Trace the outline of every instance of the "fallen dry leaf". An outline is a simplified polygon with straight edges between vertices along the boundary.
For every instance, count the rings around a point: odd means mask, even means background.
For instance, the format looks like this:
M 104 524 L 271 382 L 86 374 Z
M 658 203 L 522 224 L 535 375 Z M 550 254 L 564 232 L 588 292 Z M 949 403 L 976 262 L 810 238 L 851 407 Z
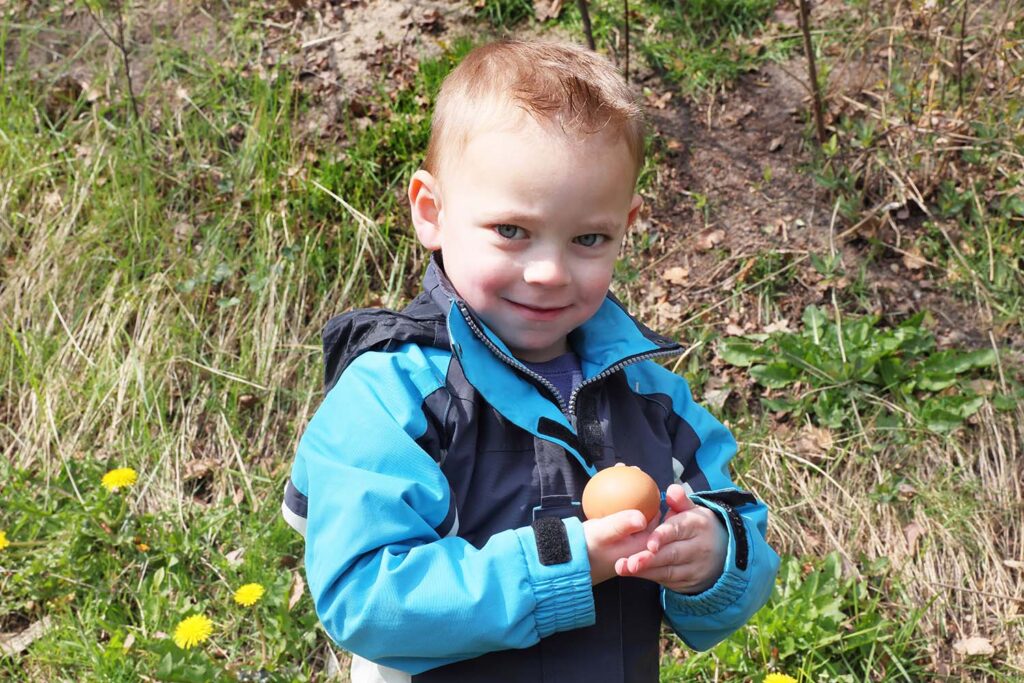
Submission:
M 918 247 L 913 246 L 902 255 L 902 260 L 905 267 L 912 270 L 918 270 L 923 268 L 927 265 L 927 261 L 923 257 Z
M 828 429 L 811 425 L 805 425 L 800 431 L 794 444 L 794 448 L 799 454 L 814 457 L 820 457 L 826 455 L 830 451 L 834 444 L 834 440 L 832 434 Z
M 792 331 L 788 324 L 789 320 L 784 317 L 765 326 L 763 331 L 767 334 L 771 334 L 775 332 L 790 332 Z
M 745 332 L 743 328 L 734 323 L 730 323 L 726 325 L 725 331 L 727 335 L 734 336 L 741 336 L 745 334 Z
M 908 500 L 914 497 L 917 493 L 916 488 L 910 484 L 903 482 L 898 485 L 897 488 L 898 496 L 904 500 Z
M 563 0 L 534 0 L 533 4 L 535 16 L 538 21 L 544 21 L 550 18 L 557 18 L 562 10 Z
M 657 314 L 662 321 L 672 322 L 680 320 L 683 314 L 683 310 L 681 306 L 677 304 L 672 304 L 668 302 L 661 302 L 656 306 Z
M 909 549 L 912 553 L 916 548 L 919 538 L 927 533 L 923 526 L 922 526 L 916 522 L 911 522 L 904 527 L 903 532 Z
M 301 576 L 300 572 L 293 572 L 293 580 L 288 603 L 288 609 L 289 611 L 300 601 L 305 589 L 305 583 Z
M 707 251 L 719 244 L 725 239 L 725 231 L 721 229 L 716 229 L 698 237 L 696 247 L 698 251 Z
M 973 656 L 983 656 L 987 657 L 995 654 L 995 649 L 990 640 L 982 637 L 973 636 L 954 643 L 953 648 L 959 654 L 966 657 Z
M 782 148 L 784 144 L 785 140 L 785 135 L 781 135 L 771 139 L 768 146 L 768 152 L 775 152 Z
M 218 461 L 212 458 L 199 458 L 185 462 L 183 475 L 186 481 L 203 478 L 216 469 L 218 465 Z
M 719 410 L 723 408 L 728 398 L 732 392 L 730 388 L 722 388 L 718 389 L 709 389 L 704 392 L 704 403 Z
M 666 91 L 660 95 L 655 95 L 653 91 L 647 91 L 645 94 L 648 106 L 657 109 L 665 109 L 672 96 L 672 91 Z
M 689 274 L 689 270 L 679 266 L 675 266 L 669 268 L 662 273 L 662 279 L 663 279 L 673 284 L 680 285 L 686 284 Z

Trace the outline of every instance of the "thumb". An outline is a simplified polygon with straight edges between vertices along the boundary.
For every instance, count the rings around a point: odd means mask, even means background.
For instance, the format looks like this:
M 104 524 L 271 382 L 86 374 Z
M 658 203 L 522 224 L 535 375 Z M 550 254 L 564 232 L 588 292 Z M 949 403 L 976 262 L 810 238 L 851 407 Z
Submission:
M 647 522 L 643 513 L 638 510 L 629 509 L 616 512 L 601 519 L 602 534 L 607 541 L 622 539 L 642 531 L 646 528 Z
M 672 513 L 678 513 L 695 507 L 695 504 L 689 499 L 683 486 L 676 484 L 672 484 L 667 488 L 665 499 Z

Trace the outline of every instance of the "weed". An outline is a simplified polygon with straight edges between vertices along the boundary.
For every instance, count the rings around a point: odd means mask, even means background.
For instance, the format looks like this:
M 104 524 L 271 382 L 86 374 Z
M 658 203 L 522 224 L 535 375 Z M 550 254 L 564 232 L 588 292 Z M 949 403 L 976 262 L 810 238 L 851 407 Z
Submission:
M 892 680 L 914 681 L 925 672 L 914 662 L 920 658 L 920 645 L 912 635 L 922 610 L 915 608 L 901 624 L 882 617 L 880 591 L 866 579 L 843 574 L 839 555 L 831 554 L 819 561 L 807 561 L 792 557 L 783 559 L 777 581 L 777 588 L 768 604 L 753 617 L 749 625 L 707 653 L 691 654 L 675 661 L 663 662 L 661 680 L 665 682 L 729 680 L 762 681 L 768 672 L 781 672 L 800 681 L 849 681 L 877 679 L 898 663 L 899 671 Z M 871 567 L 871 573 L 879 579 L 884 573 L 884 564 Z
M 852 317 L 829 319 L 821 309 L 810 305 L 803 314 L 803 330 L 795 333 L 786 332 L 726 338 L 718 352 L 727 363 L 749 368 L 750 377 L 772 393 L 761 401 L 767 410 L 799 416 L 810 413 L 823 426 L 845 430 L 862 430 L 869 424 L 885 427 L 923 428 L 945 434 L 957 428 L 980 408 L 985 399 L 973 386 L 970 380 L 984 376 L 984 370 L 995 367 L 996 355 L 993 349 L 937 351 L 934 335 L 924 327 L 925 313 L 918 314 L 890 329 L 878 328 L 879 316 Z M 792 393 L 778 395 L 783 389 L 793 389 Z

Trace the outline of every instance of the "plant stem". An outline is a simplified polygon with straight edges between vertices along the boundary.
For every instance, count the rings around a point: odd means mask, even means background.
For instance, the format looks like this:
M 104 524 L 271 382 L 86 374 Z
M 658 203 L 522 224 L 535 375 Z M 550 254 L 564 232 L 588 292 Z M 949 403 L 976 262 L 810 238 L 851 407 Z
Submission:
M 961 18 L 960 33 L 958 44 L 957 73 L 958 87 L 958 102 L 962 112 L 964 104 L 963 83 L 964 47 L 968 9 L 969 0 L 964 0 Z
M 803 36 L 803 43 L 806 56 L 813 103 L 813 112 L 819 144 L 824 144 L 827 139 L 827 134 L 824 121 L 824 110 L 817 73 L 815 57 L 811 40 L 809 24 L 810 20 L 810 5 L 809 0 L 798 0 L 800 28 Z
M 625 44 L 625 70 L 624 68 L 625 79 L 627 83 L 629 82 L 630 62 L 630 32 L 629 9 L 629 0 L 624 0 L 624 22 Z
M 115 20 L 116 18 L 117 38 L 113 37 L 93 11 L 88 2 L 84 4 L 93 21 L 109 41 L 118 48 L 121 55 L 123 67 L 125 74 L 127 88 L 137 130 L 141 149 L 145 154 L 146 144 L 142 121 L 138 103 L 134 90 L 131 74 L 131 69 L 127 46 L 124 35 L 124 20 L 123 5 L 121 0 L 116 0 L 112 3 L 116 11 Z
M 596 47 L 593 35 L 592 27 L 589 13 L 587 0 L 577 0 L 577 4 L 581 17 L 585 34 L 589 48 L 593 51 L 595 51 Z

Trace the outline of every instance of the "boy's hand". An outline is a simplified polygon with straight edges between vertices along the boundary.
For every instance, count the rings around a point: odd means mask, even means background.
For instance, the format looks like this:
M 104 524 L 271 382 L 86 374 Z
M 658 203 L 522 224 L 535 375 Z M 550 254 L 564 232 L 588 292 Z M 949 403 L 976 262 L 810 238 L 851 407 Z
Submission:
M 592 584 L 595 585 L 616 575 L 616 563 L 644 550 L 648 545 L 651 532 L 658 523 L 656 518 L 648 525 L 643 513 L 638 510 L 624 510 L 605 517 L 584 521 L 583 526 L 591 569 Z
M 652 580 L 673 591 L 691 594 L 699 593 L 713 586 L 722 573 L 727 552 L 728 535 L 717 514 L 708 508 L 694 505 L 687 497 L 682 486 L 673 483 L 666 492 L 666 498 L 670 511 L 663 522 L 648 535 L 646 548 L 615 562 L 615 572 L 621 576 L 632 576 Z

